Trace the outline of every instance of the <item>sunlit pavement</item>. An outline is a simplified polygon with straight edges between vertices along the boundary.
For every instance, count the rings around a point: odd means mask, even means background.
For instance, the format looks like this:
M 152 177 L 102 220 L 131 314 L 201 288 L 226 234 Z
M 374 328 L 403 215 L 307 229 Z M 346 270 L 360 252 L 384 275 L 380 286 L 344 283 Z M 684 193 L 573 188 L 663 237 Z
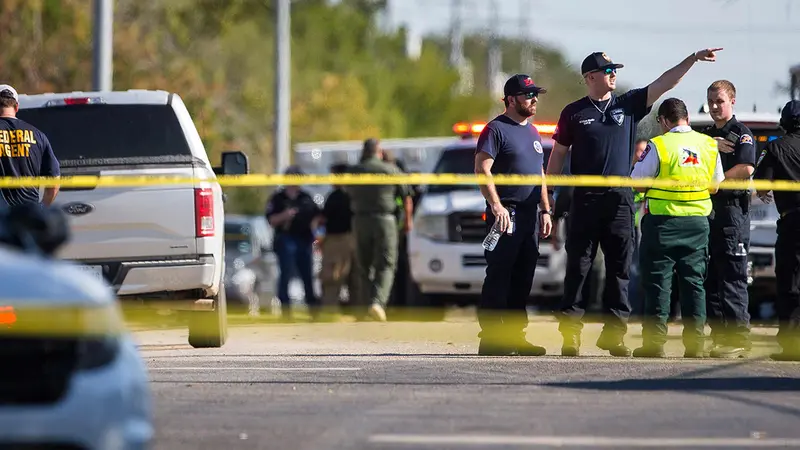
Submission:
M 765 357 L 774 350 L 774 328 L 754 328 L 755 347 L 750 360 L 683 360 L 679 326 L 672 327 L 667 360 L 612 358 L 594 346 L 601 326 L 589 323 L 584 331 L 582 357 L 476 357 L 478 325 L 466 314 L 441 322 L 270 324 L 262 320 L 233 317 L 229 342 L 221 349 L 190 349 L 183 328 L 135 332 L 149 368 L 156 405 L 157 449 L 300 449 L 455 448 L 735 448 L 800 447 L 800 364 L 771 362 Z M 528 329 L 528 339 L 546 347 L 550 355 L 558 355 L 561 344 L 555 321 L 537 318 Z M 641 344 L 640 327 L 632 324 L 626 341 L 631 348 Z

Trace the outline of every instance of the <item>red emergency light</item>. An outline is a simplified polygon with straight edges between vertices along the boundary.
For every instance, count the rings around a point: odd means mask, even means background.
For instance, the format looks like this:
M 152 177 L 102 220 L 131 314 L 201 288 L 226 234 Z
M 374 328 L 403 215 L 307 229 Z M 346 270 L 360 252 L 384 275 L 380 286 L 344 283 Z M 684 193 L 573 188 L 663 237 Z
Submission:
M 72 97 L 70 98 L 66 98 L 50 100 L 45 105 L 46 107 L 61 106 L 86 105 L 91 104 L 101 104 L 105 101 L 100 97 Z
M 14 308 L 11 306 L 0 306 L 0 326 L 10 327 L 17 322 L 17 317 Z
M 464 122 L 460 122 L 453 125 L 453 132 L 466 138 L 476 136 L 482 132 L 487 123 L 481 122 L 468 123 Z M 541 123 L 543 124 L 534 124 L 540 134 L 553 135 L 556 129 L 556 124 Z

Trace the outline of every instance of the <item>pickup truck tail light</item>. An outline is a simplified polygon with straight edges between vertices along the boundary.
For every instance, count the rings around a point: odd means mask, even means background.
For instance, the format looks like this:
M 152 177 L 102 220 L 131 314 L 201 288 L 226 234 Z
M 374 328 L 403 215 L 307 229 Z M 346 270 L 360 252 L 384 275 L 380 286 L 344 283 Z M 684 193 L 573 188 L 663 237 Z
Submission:
M 209 237 L 215 235 L 214 215 L 213 192 L 211 188 L 195 188 L 195 207 L 196 229 L 196 237 Z

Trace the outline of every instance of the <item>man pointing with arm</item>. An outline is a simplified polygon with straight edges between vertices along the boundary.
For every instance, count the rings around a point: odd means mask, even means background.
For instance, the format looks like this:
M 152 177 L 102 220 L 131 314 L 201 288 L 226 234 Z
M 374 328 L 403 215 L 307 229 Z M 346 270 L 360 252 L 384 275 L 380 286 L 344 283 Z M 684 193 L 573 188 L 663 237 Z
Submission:
M 649 85 L 618 96 L 612 93 L 616 88 L 616 71 L 625 66 L 613 62 L 604 52 L 591 53 L 582 63 L 581 70 L 588 89 L 588 95 L 566 106 L 562 112 L 553 138 L 555 142 L 546 173 L 560 175 L 570 146 L 571 148 L 571 173 L 575 175 L 630 176 L 634 149 L 636 123 L 646 116 L 657 99 L 676 86 L 693 65 L 699 61 L 715 62 L 718 47 L 694 52 Z M 603 298 L 605 327 L 596 345 L 614 356 L 631 356 L 631 351 L 623 342 L 631 309 L 628 297 L 629 273 L 634 243 L 634 228 L 633 191 L 627 187 L 612 188 L 602 187 L 576 187 L 574 194 L 571 213 L 573 220 L 566 242 L 568 259 L 564 294 L 559 316 L 560 328 L 563 337 L 562 356 L 578 356 L 585 304 L 577 299 L 600 244 L 605 257 L 606 281 Z

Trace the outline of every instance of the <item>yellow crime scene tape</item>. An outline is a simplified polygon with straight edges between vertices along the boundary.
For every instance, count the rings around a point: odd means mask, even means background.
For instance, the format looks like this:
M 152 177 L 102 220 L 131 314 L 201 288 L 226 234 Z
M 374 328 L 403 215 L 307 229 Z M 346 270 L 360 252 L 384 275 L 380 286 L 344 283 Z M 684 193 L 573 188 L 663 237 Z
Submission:
M 215 179 L 175 176 L 94 176 L 40 177 L 0 178 L 0 188 L 41 187 L 59 186 L 64 188 L 130 187 L 195 184 L 214 182 L 224 187 L 248 187 L 294 185 L 393 185 L 398 184 L 421 185 L 477 185 L 485 183 L 489 177 L 470 174 L 417 174 L 392 175 L 374 174 L 285 175 L 277 174 L 223 175 Z M 707 183 L 688 183 L 684 181 L 650 178 L 635 179 L 628 177 L 611 176 L 563 175 L 550 175 L 545 177 L 548 186 L 598 187 L 667 188 L 683 187 L 700 188 L 712 187 Z M 725 180 L 719 185 L 719 189 L 751 189 L 769 191 L 800 191 L 800 182 L 779 180 Z M 537 185 L 542 183 L 542 176 L 510 175 L 496 175 L 490 178 L 495 185 Z

